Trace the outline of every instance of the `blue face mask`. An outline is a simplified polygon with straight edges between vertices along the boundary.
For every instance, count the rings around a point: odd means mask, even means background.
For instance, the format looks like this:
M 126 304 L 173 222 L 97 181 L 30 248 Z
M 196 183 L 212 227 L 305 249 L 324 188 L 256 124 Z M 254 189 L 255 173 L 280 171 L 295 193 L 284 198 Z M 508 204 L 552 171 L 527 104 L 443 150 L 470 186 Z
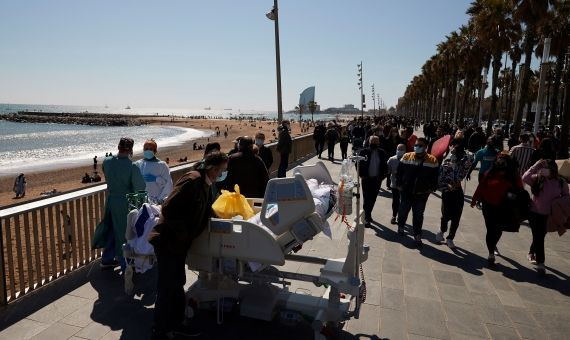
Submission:
M 425 148 L 423 147 L 418 146 L 414 146 L 414 152 L 418 154 L 419 154 L 423 153 Z
M 227 170 L 225 171 L 223 171 L 222 174 L 221 174 L 216 178 L 216 182 L 222 182 L 226 179 L 227 175 Z
M 395 152 L 397 153 L 396 154 L 397 158 L 399 158 L 403 157 L 403 156 L 405 152 L 406 151 L 399 150 Z
M 154 158 L 155 156 L 154 152 L 150 150 L 144 150 L 143 152 L 143 156 L 144 158 L 149 160 Z

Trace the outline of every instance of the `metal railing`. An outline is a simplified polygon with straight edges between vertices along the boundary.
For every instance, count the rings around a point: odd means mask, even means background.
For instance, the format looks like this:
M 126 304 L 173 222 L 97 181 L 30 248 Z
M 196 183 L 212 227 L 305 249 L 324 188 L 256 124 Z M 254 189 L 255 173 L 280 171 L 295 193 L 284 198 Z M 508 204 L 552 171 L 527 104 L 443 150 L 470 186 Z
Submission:
M 83 189 L 2 209 L 0 211 L 0 305 L 5 305 L 59 278 L 64 277 L 71 272 L 99 258 L 101 254 L 100 250 L 91 250 L 91 242 L 96 226 L 103 218 L 106 196 L 106 183 Z M 289 159 L 290 164 L 314 153 L 314 145 L 311 134 L 293 138 L 293 147 Z M 190 169 L 193 163 L 186 163 L 171 168 L 171 175 L 174 182 Z M 268 145 L 274 155 L 274 161 L 269 170 L 271 174 L 277 169 L 280 158 L 276 148 L 276 142 Z

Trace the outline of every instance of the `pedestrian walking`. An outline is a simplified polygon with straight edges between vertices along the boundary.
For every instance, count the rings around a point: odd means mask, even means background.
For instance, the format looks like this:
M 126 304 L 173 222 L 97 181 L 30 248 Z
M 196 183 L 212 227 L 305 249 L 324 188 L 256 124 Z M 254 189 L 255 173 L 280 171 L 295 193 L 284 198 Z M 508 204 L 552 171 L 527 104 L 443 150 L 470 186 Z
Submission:
M 398 167 L 401 159 L 406 152 L 406 145 L 402 143 L 397 145 L 396 150 L 396 154 L 388 159 L 387 163 L 389 176 L 391 179 L 390 183 L 391 187 L 392 197 L 392 213 L 391 224 L 397 224 L 397 218 L 400 205 L 400 190 L 397 186 L 396 181 Z
M 193 170 L 183 175 L 177 182 L 172 193 L 165 202 L 162 207 L 160 220 L 149 237 L 149 241 L 154 247 L 158 264 L 157 295 L 154 310 L 154 324 L 152 330 L 152 339 L 173 339 L 175 331 L 182 327 L 186 306 L 186 300 L 184 292 L 184 285 L 186 281 L 186 275 L 185 262 L 188 250 L 195 238 L 199 236 L 208 225 L 213 201 L 211 187 L 227 168 L 228 158 L 224 153 L 214 151 L 207 155 L 204 161 L 204 168 L 197 170 Z
M 365 157 L 365 159 L 359 163 L 359 175 L 362 181 L 363 197 L 364 222 L 366 226 L 369 226 L 372 220 L 371 214 L 376 201 L 382 180 L 385 176 L 387 171 L 387 157 L 385 151 L 379 147 L 380 145 L 380 140 L 378 136 L 371 136 L 369 139 L 369 146 L 361 150 L 359 155 Z
M 126 194 L 145 190 L 145 182 L 140 170 L 132 161 L 133 147 L 134 143 L 133 139 L 126 137 L 122 137 L 118 145 L 118 155 L 106 158 L 103 164 L 103 170 L 106 179 L 108 192 L 103 219 L 99 224 L 96 229 L 92 244 L 92 249 L 103 248 L 100 264 L 101 268 L 112 268 L 120 265 L 124 273 L 126 267 L 126 263 L 122 253 L 122 245 L 126 242 L 125 233 L 127 222 L 127 216 L 129 209 Z
M 490 169 L 497 157 L 498 153 L 495 147 L 494 141 L 492 137 L 488 137 L 486 147 L 478 151 L 475 154 L 474 160 L 469 170 L 466 178 L 470 181 L 471 173 L 476 167 L 479 162 L 481 163 L 478 176 L 480 182 L 486 171 Z
M 446 240 L 447 246 L 451 249 L 455 249 L 454 238 L 460 223 L 464 202 L 464 194 L 461 182 L 466 176 L 470 168 L 473 161 L 472 156 L 465 152 L 463 143 L 454 139 L 451 144 L 449 154 L 442 163 L 439 172 L 438 186 L 442 194 L 442 202 L 441 209 L 442 213 L 440 231 L 436 235 L 436 242 L 444 242 L 444 235 L 447 231 L 449 222 L 451 222 L 450 230 Z
M 339 136 L 336 128 L 333 123 L 329 123 L 328 128 L 325 134 L 325 138 L 327 145 L 328 156 L 328 160 L 334 162 L 334 153 L 335 145 L 339 138 Z
M 350 142 L 350 140 L 347 129 L 343 127 L 342 132 L 339 141 L 341 152 L 342 161 L 348 158 L 347 154 L 348 146 Z
M 278 178 L 282 178 L 286 176 L 286 172 L 288 167 L 288 163 L 289 155 L 292 150 L 292 140 L 290 134 L 290 122 L 287 120 L 283 120 L 280 127 L 278 128 L 279 132 L 278 144 L 277 145 L 277 150 L 280 154 L 280 162 L 277 174 Z
M 555 161 L 550 159 L 546 160 L 539 160 L 524 173 L 522 180 L 531 187 L 532 197 L 532 202 L 529 217 L 529 222 L 532 233 L 532 241 L 529 252 L 528 258 L 531 263 L 536 265 L 536 269 L 539 274 L 545 274 L 545 259 L 544 242 L 546 234 L 546 223 L 552 207 L 552 202 L 556 199 L 569 194 L 568 184 L 563 179 L 559 177 L 558 171 L 558 167 Z
M 405 224 L 410 210 L 413 212 L 413 235 L 417 248 L 422 246 L 421 237 L 425 207 L 430 194 L 437 189 L 438 173 L 438 164 L 437 160 L 434 156 L 427 153 L 428 140 L 422 137 L 417 139 L 414 145 L 414 151 L 406 153 L 400 161 L 397 172 L 397 185 L 401 190 L 401 197 L 400 208 L 398 214 L 398 233 L 403 237 Z
M 26 179 L 24 174 L 20 173 L 16 178 L 14 182 L 13 189 L 13 191 L 16 195 L 15 199 L 16 198 L 22 198 L 25 196 L 26 186 Z
M 510 213 L 501 207 L 509 189 L 523 187 L 521 178 L 518 172 L 516 164 L 508 154 L 500 154 L 494 162 L 491 167 L 482 177 L 477 187 L 472 200 L 471 205 L 472 209 L 478 202 L 482 202 L 482 208 L 486 229 L 486 244 L 488 251 L 488 264 L 493 267 L 495 263 L 495 256 L 497 245 L 502 235 L 502 227 L 505 215 Z
M 319 159 L 321 159 L 321 155 L 324 149 L 326 129 L 324 125 L 324 122 L 320 121 L 319 121 L 315 127 L 314 130 L 313 135 L 313 139 L 315 143 L 315 147 L 316 153 Z
M 264 198 L 266 187 L 269 180 L 268 172 L 261 158 L 253 154 L 253 140 L 246 136 L 241 138 L 238 147 L 238 152 L 231 155 L 228 162 L 227 169 L 227 177 L 224 183 L 225 188 L 233 192 L 235 184 L 239 185 L 240 193 L 246 197 L 251 198 Z
M 96 171 L 97 171 L 97 166 L 98 162 L 96 154 L 93 159 L 93 170 Z
M 473 153 L 477 152 L 485 146 L 486 137 L 482 127 L 478 126 L 475 130 L 475 131 L 470 137 L 468 141 L 468 150 Z
M 524 133 L 519 136 L 519 144 L 511 148 L 510 153 L 511 157 L 518 163 L 518 168 L 521 175 L 525 173 L 532 164 L 530 164 L 530 160 L 533 153 L 534 153 L 534 149 L 530 145 L 530 139 L 528 134 Z

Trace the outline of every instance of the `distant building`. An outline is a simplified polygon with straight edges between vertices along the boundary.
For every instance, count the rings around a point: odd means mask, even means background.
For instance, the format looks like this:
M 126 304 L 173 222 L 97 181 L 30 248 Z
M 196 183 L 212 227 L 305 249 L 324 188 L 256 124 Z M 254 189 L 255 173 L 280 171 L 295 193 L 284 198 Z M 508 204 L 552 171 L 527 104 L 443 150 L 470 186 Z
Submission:
M 355 107 L 353 104 L 345 104 L 343 107 L 339 108 L 334 107 L 328 108 L 323 112 L 328 113 L 339 113 L 343 114 L 356 113 L 360 112 L 360 109 L 356 108 Z

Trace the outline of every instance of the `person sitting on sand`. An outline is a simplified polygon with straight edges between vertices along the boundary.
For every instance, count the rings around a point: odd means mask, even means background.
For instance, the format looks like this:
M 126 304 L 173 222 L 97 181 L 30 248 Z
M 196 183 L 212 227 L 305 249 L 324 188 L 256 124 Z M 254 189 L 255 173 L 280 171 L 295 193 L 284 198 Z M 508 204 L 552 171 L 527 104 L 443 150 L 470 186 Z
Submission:
M 143 148 L 143 159 L 139 160 L 135 163 L 139 168 L 146 184 L 146 190 L 150 201 L 160 204 L 166 199 L 173 189 L 173 184 L 169 169 L 165 162 L 162 161 L 156 157 L 157 149 L 157 143 L 152 139 L 145 141 Z
M 91 178 L 88 173 L 85 173 L 85 174 L 82 179 L 81 182 L 82 183 L 90 183 L 92 181 Z
M 94 172 L 94 174 L 91 178 L 91 181 L 94 182 L 100 182 L 101 180 L 101 178 L 99 174 L 97 173 L 99 172 Z

